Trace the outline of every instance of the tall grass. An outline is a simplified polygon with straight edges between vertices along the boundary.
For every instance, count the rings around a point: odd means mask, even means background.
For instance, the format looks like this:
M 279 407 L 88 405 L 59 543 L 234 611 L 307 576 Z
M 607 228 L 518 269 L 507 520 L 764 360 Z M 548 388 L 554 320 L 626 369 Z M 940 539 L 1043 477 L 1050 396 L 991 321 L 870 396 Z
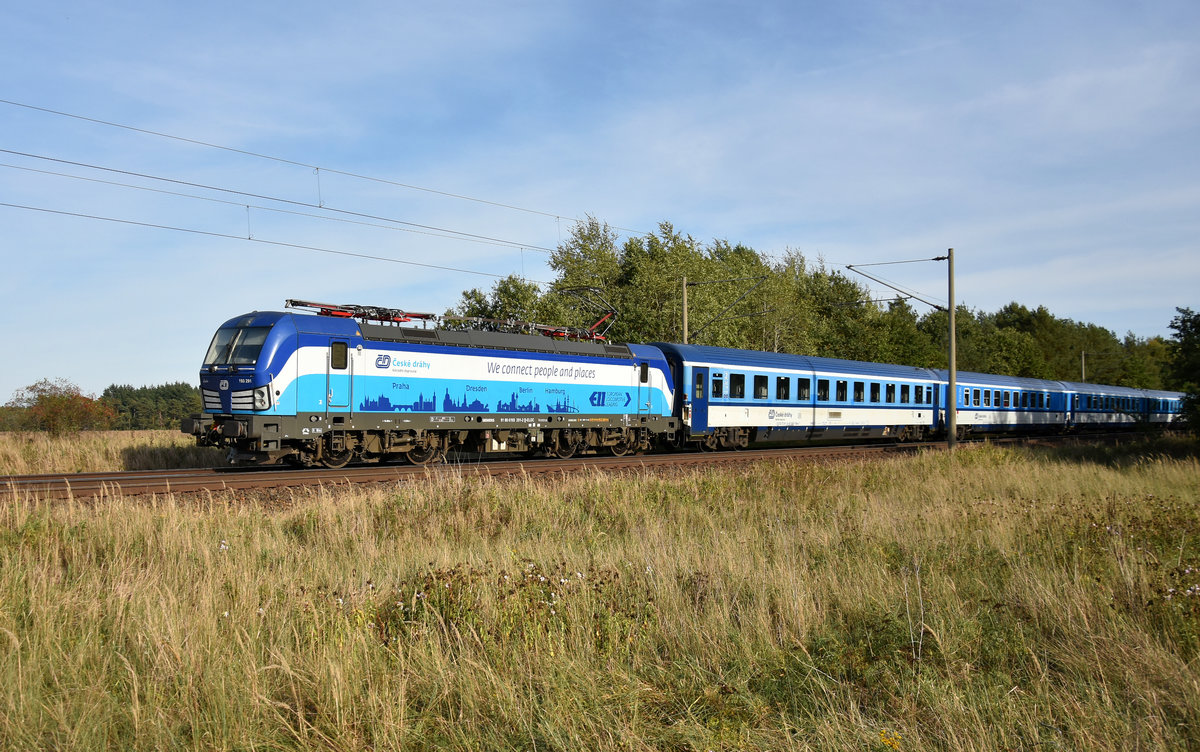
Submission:
M 867 464 L 811 466 L 767 462 L 736 471 L 701 471 L 669 477 L 584 475 L 554 481 L 494 481 L 447 477 L 426 483 L 352 491 L 331 486 L 261 502 L 237 495 L 116 501 L 101 507 L 11 499 L 0 513 L 0 740 L 5 749 L 664 749 L 1176 749 L 1200 747 L 1200 462 L 1137 452 L 1126 461 L 986 448 Z
M 0 475 L 16 475 L 212 467 L 225 464 L 223 454 L 217 449 L 196 447 L 194 439 L 177 431 L 161 430 L 140 430 L 136 431 L 89 431 L 55 435 L 44 432 L 0 432 Z

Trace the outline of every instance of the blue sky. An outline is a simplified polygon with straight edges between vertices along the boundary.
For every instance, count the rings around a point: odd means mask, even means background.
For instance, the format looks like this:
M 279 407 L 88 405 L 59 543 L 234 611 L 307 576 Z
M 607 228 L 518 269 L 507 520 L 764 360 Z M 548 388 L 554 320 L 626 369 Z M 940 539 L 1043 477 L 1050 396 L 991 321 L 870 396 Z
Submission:
M 213 329 L 239 312 L 280 308 L 286 298 L 387 305 L 437 313 L 455 304 L 463 290 L 511 273 L 549 281 L 545 255 L 586 214 L 629 231 L 649 231 L 665 220 L 701 241 L 724 239 L 776 256 L 792 248 L 834 266 L 929 257 L 956 248 L 958 302 L 990 312 L 1013 300 L 1125 334 L 1166 334 L 1176 306 L 1200 307 L 1200 5 L 1193 0 L 1144 2 L 441 2 L 84 3 L 8 4 L 0 64 L 0 190 L 0 212 L 3 230 L 0 322 L 9 342 L 0 375 L 0 401 L 39 378 L 65 377 L 94 393 L 113 383 L 193 382 Z M 935 298 L 945 298 L 944 266 L 889 267 L 888 278 Z M 17 106 L 37 107 L 225 147 L 220 149 Z M 388 262 L 291 247 L 304 246 L 392 259 Z M 461 232 L 509 243 L 470 242 Z M 137 225 L 69 215 L 118 218 Z

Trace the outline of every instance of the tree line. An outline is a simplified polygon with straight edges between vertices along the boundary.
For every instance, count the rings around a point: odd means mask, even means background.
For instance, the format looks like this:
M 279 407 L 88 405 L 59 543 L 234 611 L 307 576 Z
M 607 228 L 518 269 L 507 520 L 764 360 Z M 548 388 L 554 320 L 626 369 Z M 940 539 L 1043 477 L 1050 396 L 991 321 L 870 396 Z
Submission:
M 177 429 L 181 418 L 202 411 L 199 388 L 182 382 L 151 386 L 111 385 L 98 397 L 83 394 L 78 386 L 65 379 L 41 380 L 16 392 L 0 410 L 0 431 L 36 430 L 57 433 L 90 430 Z

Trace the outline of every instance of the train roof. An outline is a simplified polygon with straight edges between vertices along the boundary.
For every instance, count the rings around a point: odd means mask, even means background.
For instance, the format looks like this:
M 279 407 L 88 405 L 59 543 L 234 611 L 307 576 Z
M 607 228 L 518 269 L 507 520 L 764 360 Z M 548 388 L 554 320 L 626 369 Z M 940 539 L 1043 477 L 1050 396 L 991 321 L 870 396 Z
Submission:
M 701 345 L 690 345 L 667 343 L 651 343 L 665 352 L 674 354 L 684 361 L 691 362 L 743 367 L 747 369 L 764 369 L 799 370 L 860 376 L 868 378 L 926 381 L 938 380 L 936 373 L 929 369 L 907 366 L 866 362 L 782 353 L 771 353 Z
M 382 341 L 413 344 L 495 349 L 595 357 L 632 358 L 630 346 L 599 342 L 576 341 L 535 334 L 526 334 L 465 329 L 461 330 L 413 327 L 360 321 L 353 318 L 291 312 L 267 311 L 244 314 L 226 321 L 221 327 L 273 326 L 286 319 L 290 319 L 297 331 L 303 334 L 317 334 L 346 337 L 359 336 L 368 341 Z
M 1063 386 L 1070 391 L 1085 394 L 1100 394 L 1114 396 L 1147 397 L 1159 399 L 1179 399 L 1183 397 L 1183 393 L 1171 391 L 1142 389 L 1120 386 L 1105 385 L 1077 382 L 1062 382 Z
M 1051 391 L 1058 392 L 1065 391 L 1063 383 L 1059 381 L 1035 378 L 1009 376 L 959 370 L 956 375 L 958 385 L 964 385 L 998 387 L 1005 389 L 1017 389 L 1031 391 Z M 949 381 L 949 371 L 942 369 L 935 369 L 938 378 L 943 381 Z

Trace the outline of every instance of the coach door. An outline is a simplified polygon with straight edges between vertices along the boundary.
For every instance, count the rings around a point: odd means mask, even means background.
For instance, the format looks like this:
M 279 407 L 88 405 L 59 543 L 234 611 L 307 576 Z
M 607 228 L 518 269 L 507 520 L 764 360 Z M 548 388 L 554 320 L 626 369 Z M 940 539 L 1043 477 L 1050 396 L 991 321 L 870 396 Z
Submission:
M 328 406 L 330 410 L 343 411 L 349 407 L 351 399 L 351 384 L 352 372 L 349 343 L 341 340 L 331 340 L 327 368 L 327 390 Z
M 692 382 L 689 387 L 691 407 L 691 433 L 708 432 L 709 389 L 709 367 L 692 367 Z

